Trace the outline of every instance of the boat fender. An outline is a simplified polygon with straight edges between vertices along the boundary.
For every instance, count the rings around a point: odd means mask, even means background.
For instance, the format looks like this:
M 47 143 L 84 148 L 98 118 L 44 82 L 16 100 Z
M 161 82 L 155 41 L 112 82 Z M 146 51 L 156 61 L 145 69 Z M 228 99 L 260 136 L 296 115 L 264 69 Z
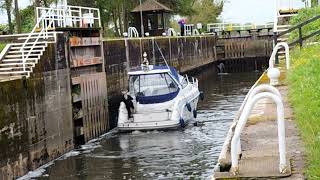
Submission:
M 179 123 L 180 123 L 180 127 L 183 128 L 185 127 L 185 123 L 183 119 L 184 118 L 180 118 Z
M 195 109 L 194 108 L 193 113 L 194 118 L 197 118 L 197 110 Z
M 203 91 L 201 91 L 199 97 L 200 95 L 200 98 L 203 102 L 204 98 L 204 95 Z
M 191 112 L 192 109 L 190 103 L 186 103 L 186 106 L 189 112 Z

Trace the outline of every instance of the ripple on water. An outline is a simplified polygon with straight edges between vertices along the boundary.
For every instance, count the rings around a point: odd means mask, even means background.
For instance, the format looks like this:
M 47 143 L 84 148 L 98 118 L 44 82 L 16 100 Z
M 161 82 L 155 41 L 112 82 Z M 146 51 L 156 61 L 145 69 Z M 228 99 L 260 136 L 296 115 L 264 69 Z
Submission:
M 147 132 L 135 131 L 131 133 L 114 135 L 100 139 L 88 145 L 84 146 L 79 155 L 60 160 L 51 165 L 44 174 L 49 175 L 50 179 L 81 179 L 85 177 L 89 179 L 190 179 L 194 178 L 199 179 L 209 179 L 223 144 L 230 125 L 242 102 L 248 90 L 254 83 L 259 76 L 256 74 L 237 74 L 216 78 L 210 71 L 206 71 L 198 76 L 200 89 L 204 91 L 206 100 L 199 102 L 198 113 L 198 126 L 189 125 L 184 131 L 179 130 L 175 131 L 151 131 Z

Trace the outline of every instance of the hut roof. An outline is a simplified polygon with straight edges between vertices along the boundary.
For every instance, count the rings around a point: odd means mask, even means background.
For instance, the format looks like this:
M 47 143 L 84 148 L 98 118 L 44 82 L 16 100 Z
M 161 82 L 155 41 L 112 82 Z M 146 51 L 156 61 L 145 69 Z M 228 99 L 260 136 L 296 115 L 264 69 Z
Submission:
M 134 8 L 131 12 L 134 13 L 142 11 L 142 12 L 153 11 L 159 11 L 172 12 L 172 10 L 166 6 L 160 3 L 155 0 L 147 0 L 140 5 Z

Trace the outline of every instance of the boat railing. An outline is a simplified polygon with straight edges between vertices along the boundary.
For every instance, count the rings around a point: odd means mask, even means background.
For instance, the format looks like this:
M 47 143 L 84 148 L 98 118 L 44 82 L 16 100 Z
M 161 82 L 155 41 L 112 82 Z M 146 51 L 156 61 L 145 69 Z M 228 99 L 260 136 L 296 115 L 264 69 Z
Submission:
M 188 83 L 189 84 L 193 84 L 198 83 L 198 80 L 196 78 L 186 75 L 185 74 L 185 78 Z

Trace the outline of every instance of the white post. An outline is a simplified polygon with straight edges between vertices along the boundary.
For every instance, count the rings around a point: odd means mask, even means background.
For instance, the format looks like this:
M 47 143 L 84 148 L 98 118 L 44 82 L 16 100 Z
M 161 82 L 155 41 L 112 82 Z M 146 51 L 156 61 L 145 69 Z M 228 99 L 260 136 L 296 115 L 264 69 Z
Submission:
M 280 161 L 279 164 L 279 169 L 280 173 L 285 173 L 287 167 L 286 160 L 286 155 L 285 134 L 284 113 L 284 109 L 282 101 L 278 96 L 272 93 L 268 92 L 265 92 L 257 94 L 252 98 L 248 100 L 247 104 L 246 104 L 235 129 L 234 135 L 231 142 L 231 155 L 232 165 L 231 170 L 234 174 L 238 174 L 239 172 L 239 162 L 237 153 L 238 153 L 239 142 L 240 140 L 240 135 L 245 126 L 246 123 L 251 111 L 258 100 L 262 99 L 263 98 L 270 98 L 276 103 L 277 107 L 278 130 L 279 150 Z

